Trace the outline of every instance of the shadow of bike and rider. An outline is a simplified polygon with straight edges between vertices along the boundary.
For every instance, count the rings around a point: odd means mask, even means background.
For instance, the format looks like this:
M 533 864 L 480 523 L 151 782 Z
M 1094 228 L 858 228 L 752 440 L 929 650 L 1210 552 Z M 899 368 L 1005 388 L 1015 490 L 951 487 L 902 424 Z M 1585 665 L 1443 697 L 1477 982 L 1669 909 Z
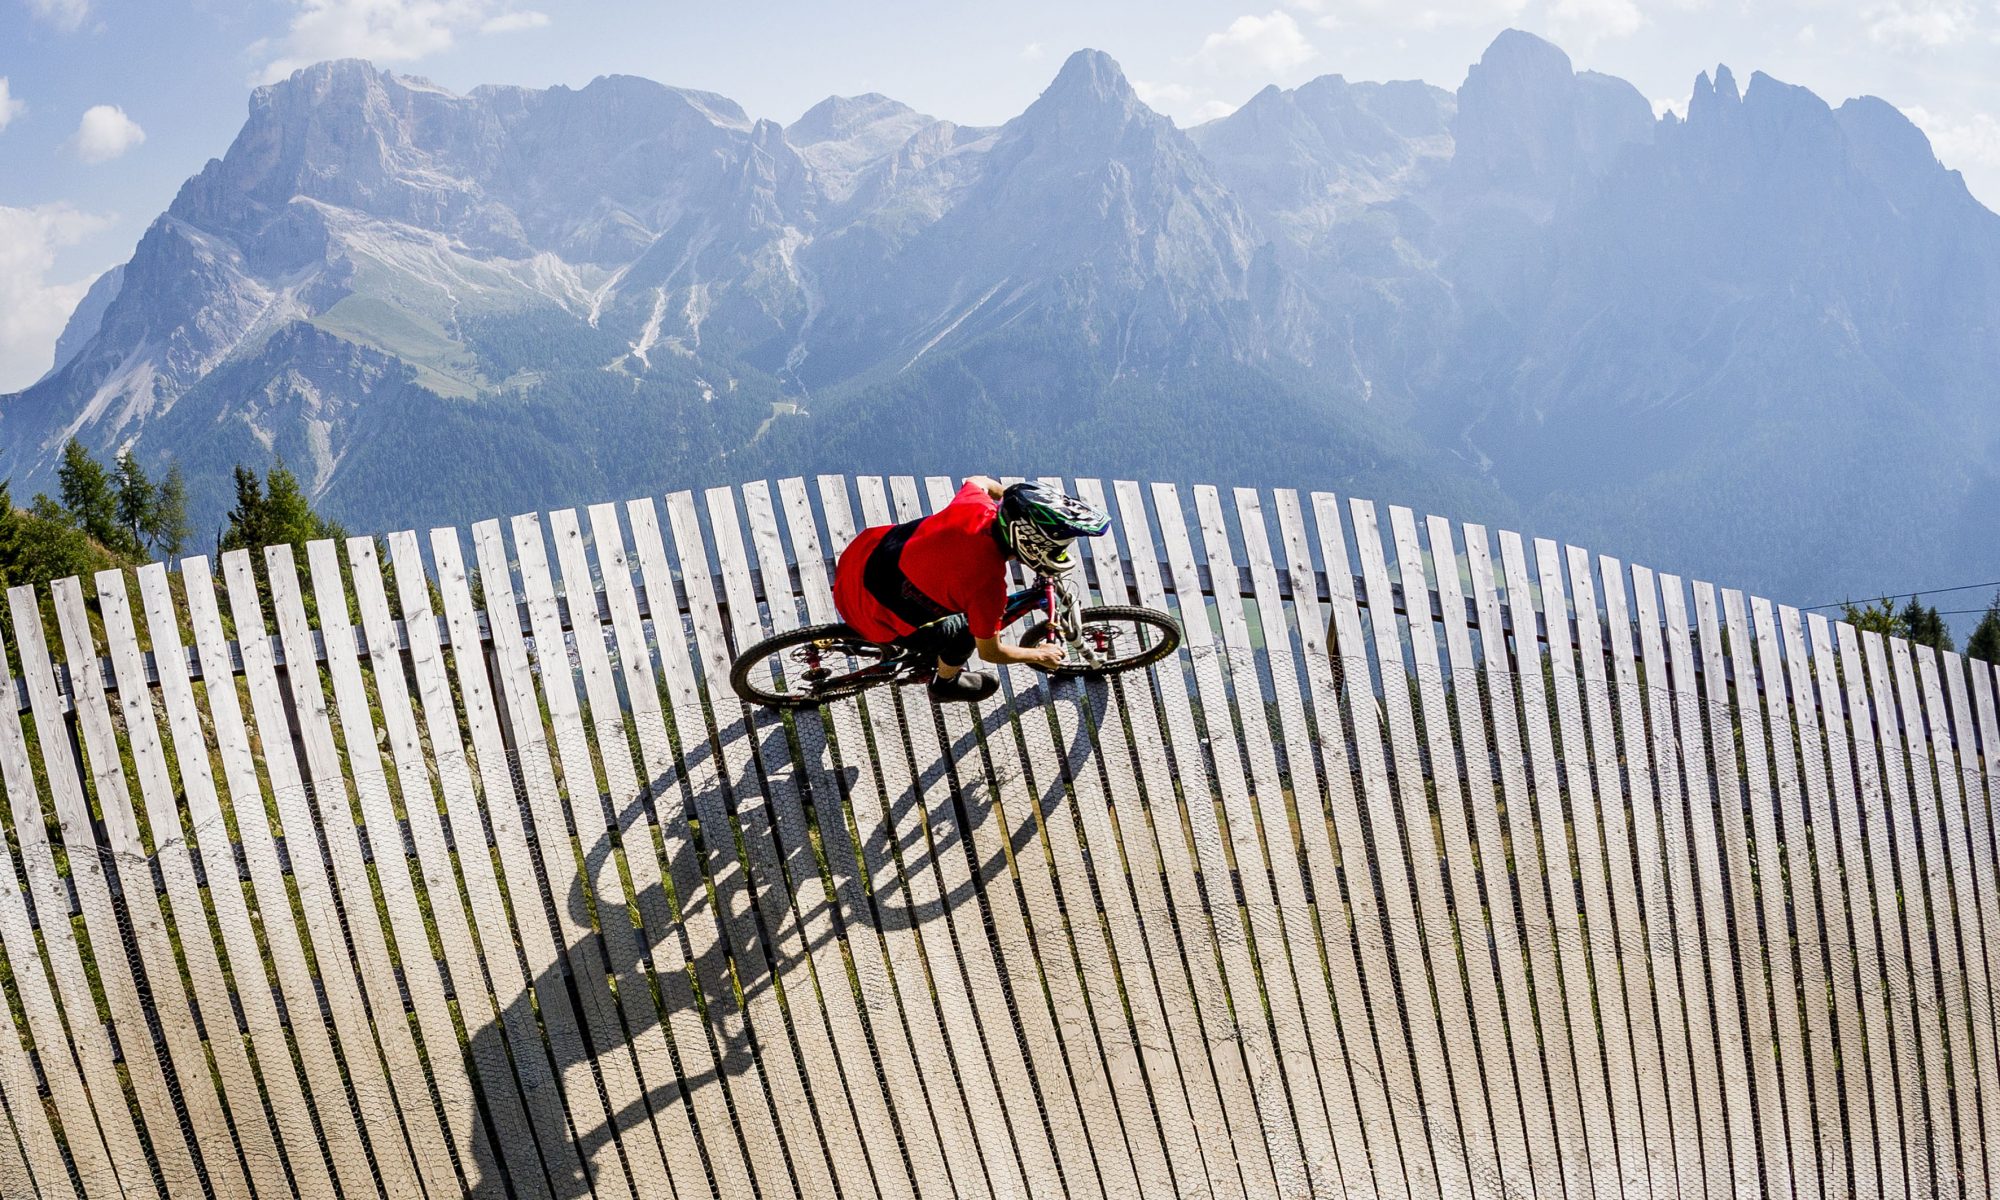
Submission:
M 685 954 L 697 982 L 732 981 L 742 997 L 705 995 L 707 1054 L 675 1042 L 676 1080 L 647 1079 L 640 1098 L 618 1106 L 600 1098 L 570 1108 L 608 1114 L 595 1128 L 567 1128 L 581 1172 L 552 1144 L 540 1145 L 551 1196 L 566 1199 L 594 1194 L 587 1164 L 610 1162 L 609 1144 L 656 1138 L 655 1116 L 677 1106 L 693 1124 L 706 1164 L 685 1163 L 661 1146 L 676 1186 L 635 1177 L 639 1196 L 707 1196 L 717 1138 L 736 1141 L 729 1162 L 752 1160 L 746 1139 L 785 1127 L 759 1079 L 768 1056 L 794 1053 L 787 1030 L 721 1016 L 724 1009 L 747 1011 L 766 991 L 783 986 L 799 1038 L 814 1036 L 796 1008 L 814 994 L 805 961 L 834 937 L 851 939 L 919 929 L 926 956 L 953 952 L 951 915 L 965 906 L 985 906 L 989 887 L 1011 887 L 1009 855 L 1022 855 L 1040 836 L 1039 822 L 1059 815 L 1069 777 L 1094 768 L 1088 723 L 1075 720 L 1065 744 L 1056 745 L 1062 769 L 1034 779 L 997 773 L 985 748 L 999 738 L 1057 738 L 1050 714 L 1058 693 L 1102 713 L 1110 685 L 1095 679 L 1036 686 L 970 713 L 954 739 L 920 694 L 872 693 L 866 704 L 891 704 L 894 720 L 932 720 L 945 752 L 926 761 L 900 744 L 867 743 L 850 724 L 835 750 L 834 721 L 804 713 L 791 731 L 776 713 L 760 710 L 738 723 L 732 699 L 722 735 L 686 739 L 672 773 L 648 780 L 642 799 L 650 819 L 685 836 L 691 814 L 740 811 L 744 800 L 797 808 L 768 832 L 786 879 L 749 872 L 751 889 L 780 888 L 825 912 L 786 910 L 787 937 L 775 937 L 758 902 L 733 923 L 716 910 L 716 891 L 708 886 L 675 891 L 672 924 L 644 918 L 669 909 L 665 895 L 584 896 L 582 881 L 552 902 L 567 905 L 576 928 L 641 917 L 630 940 L 591 935 L 615 980 L 644 980 Z M 541 997 L 553 987 L 567 993 L 583 1036 L 566 1042 L 593 1063 L 607 1055 L 626 1055 L 634 1038 L 668 1022 L 659 1004 L 623 1005 L 624 1020 L 612 1035 L 584 1020 L 579 988 L 603 985 L 576 975 L 565 960 L 507 1001 L 499 1019 L 469 1029 L 468 1063 L 494 1063 L 522 1052 L 507 1031 L 535 1027 Z M 464 1164 L 468 1195 L 495 1199 L 542 1192 L 513 1179 L 508 1165 L 534 1161 L 530 1149 L 511 1144 L 496 1158 L 490 1098 L 479 1081 L 484 1160 Z M 715 839 L 735 833 L 704 829 L 701 846 L 690 836 L 667 837 L 663 844 L 694 861 L 662 861 L 666 880 L 711 879 Z M 868 888 L 822 887 L 823 859 L 835 847 L 851 847 L 868 869 Z M 607 857 L 620 852 L 609 835 L 581 849 L 581 881 L 604 878 Z M 876 1077 L 855 1078 L 855 1064 L 879 1063 L 874 1025 L 867 1056 L 838 1047 L 849 1087 L 878 1087 Z M 1004 814 L 1005 855 L 985 838 L 981 855 L 969 831 Z M 861 825 L 859 813 L 876 807 L 875 796 L 856 804 L 849 797 L 860 787 L 875 788 L 886 819 Z M 753 919 L 761 954 L 730 944 L 729 929 L 744 930 Z M 869 1148 L 873 1171 L 906 1169 L 896 1152 Z M 578 1061 L 553 1061 L 556 1080 L 585 1080 Z M 860 845 L 827 823 L 846 820 L 852 810 Z M 800 1177 L 807 1194 L 831 1194 L 829 1181 Z M 817 1148 L 787 1147 L 795 1165 L 818 1157 Z M 698 1103 L 707 1089 L 723 1089 L 728 1106 Z M 728 1112 L 730 1128 L 713 1128 L 700 1114 Z M 817 822 L 818 848 L 798 835 L 808 822 Z M 931 877 L 920 898 L 907 881 L 921 872 Z M 858 1005 L 864 1022 L 897 1018 Z M 830 863 L 833 875 L 859 873 L 856 863 Z M 828 980 L 822 967 L 817 987 L 849 986 L 848 979 Z M 990 914 L 984 914 L 964 928 L 992 929 Z M 691 795 L 692 779 L 721 795 Z M 815 1103 L 847 1104 L 846 1097 L 815 1097 Z M 543 1128 L 536 1142 L 553 1144 L 557 1137 Z M 713 1070 L 690 1070 L 688 1062 L 713 1062 Z M 589 963 L 573 946 L 563 957 Z M 942 863 L 944 856 L 960 856 L 965 866 Z M 669 1026 L 685 1035 L 688 1021 Z M 1092 903 L 1072 895 L 1066 905 Z

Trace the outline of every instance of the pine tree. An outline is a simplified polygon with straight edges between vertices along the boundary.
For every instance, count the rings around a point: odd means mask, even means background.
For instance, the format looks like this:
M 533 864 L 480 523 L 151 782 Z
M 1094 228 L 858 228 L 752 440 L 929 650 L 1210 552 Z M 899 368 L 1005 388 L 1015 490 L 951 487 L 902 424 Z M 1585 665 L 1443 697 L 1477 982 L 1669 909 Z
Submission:
M 1871 601 L 1865 606 L 1858 606 L 1851 602 L 1843 604 L 1843 620 L 1861 632 L 1875 632 L 1885 636 L 1908 636 L 1909 628 L 1903 615 L 1894 608 L 1886 597 L 1879 601 Z
M 1913 595 L 1901 613 L 1900 618 L 1906 629 L 1906 635 L 1912 642 L 1946 652 L 1952 651 L 1955 647 L 1949 631 L 1936 608 L 1923 606 L 1919 597 Z
M 115 510 L 126 547 L 135 552 L 146 547 L 145 528 L 156 504 L 157 490 L 134 455 L 128 450 L 118 456 L 113 474 Z
M 105 470 L 76 439 L 72 438 L 64 447 L 58 477 L 61 505 L 74 519 L 83 532 L 108 548 L 123 549 L 125 541 L 118 514 L 118 502 L 111 478 Z
M 184 548 L 191 531 L 187 512 L 187 499 L 185 482 L 178 464 L 173 464 L 155 491 L 154 498 L 141 525 L 148 549 L 163 558 L 176 557 Z
M 309 540 L 346 537 L 344 528 L 315 512 L 293 473 L 280 461 L 272 466 L 261 481 L 252 469 L 239 465 L 234 470 L 237 505 L 230 511 L 218 545 L 221 550 L 247 549 L 256 550 L 268 545 L 287 544 L 300 551 Z
M 1997 593 L 1969 639 L 1965 652 L 1967 657 L 1991 663 L 2000 662 L 2000 593 Z

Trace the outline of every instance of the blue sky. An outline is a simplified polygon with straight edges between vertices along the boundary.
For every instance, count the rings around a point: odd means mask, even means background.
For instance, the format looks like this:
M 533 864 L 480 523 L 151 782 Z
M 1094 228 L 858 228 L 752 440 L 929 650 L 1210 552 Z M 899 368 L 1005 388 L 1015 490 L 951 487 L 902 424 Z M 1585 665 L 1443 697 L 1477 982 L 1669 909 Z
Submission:
M 2000 203 L 2000 0 L 1013 0 L 1009 3 L 768 0 L 692 3 L 621 0 L 0 0 L 0 392 L 28 384 L 46 368 L 62 322 L 91 277 L 121 260 L 185 178 L 225 150 L 242 120 L 250 88 L 303 62 L 353 54 L 463 90 L 487 82 L 581 85 L 599 74 L 628 73 L 729 94 L 754 114 L 787 122 L 825 95 L 881 91 L 935 115 L 975 124 L 1004 121 L 1032 101 L 1070 50 L 1092 45 L 1117 57 L 1147 100 L 1185 125 L 1230 110 L 1268 82 L 1290 85 L 1332 71 L 1356 79 L 1421 78 L 1453 88 L 1495 33 L 1511 24 L 1552 38 L 1581 66 L 1626 77 L 1659 106 L 1682 106 L 1697 72 L 1726 61 L 1742 79 L 1757 68 L 1838 100 L 1878 94 L 1911 114 L 1985 202 Z

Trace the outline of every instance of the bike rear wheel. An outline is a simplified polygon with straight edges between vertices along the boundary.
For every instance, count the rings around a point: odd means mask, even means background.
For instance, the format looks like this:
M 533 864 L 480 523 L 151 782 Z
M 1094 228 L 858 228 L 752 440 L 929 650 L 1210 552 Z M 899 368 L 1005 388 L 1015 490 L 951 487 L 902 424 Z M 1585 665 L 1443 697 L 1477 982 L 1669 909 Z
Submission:
M 738 656 L 731 670 L 731 685 L 739 697 L 750 703 L 781 709 L 812 706 L 855 694 L 871 686 L 895 679 L 903 664 L 903 653 L 894 647 L 871 642 L 843 623 L 807 626 L 757 642 Z
M 1181 630 L 1171 616 L 1157 610 L 1135 606 L 1116 605 L 1087 607 L 1082 610 L 1083 639 L 1097 659 L 1090 662 L 1067 662 L 1051 668 L 1034 664 L 1036 669 L 1061 677 L 1104 676 L 1151 666 L 1173 654 L 1181 642 Z M 1022 646 L 1034 646 L 1048 640 L 1052 626 L 1045 621 L 1029 631 L 1022 639 Z

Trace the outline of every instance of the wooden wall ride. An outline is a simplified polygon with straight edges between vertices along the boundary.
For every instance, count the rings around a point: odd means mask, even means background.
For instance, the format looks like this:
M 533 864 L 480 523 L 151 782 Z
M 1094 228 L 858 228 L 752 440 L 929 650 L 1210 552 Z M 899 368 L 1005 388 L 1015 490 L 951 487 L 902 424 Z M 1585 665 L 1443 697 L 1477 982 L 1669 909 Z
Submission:
M 737 647 L 831 615 L 827 564 L 857 529 L 944 503 L 953 481 L 820 477 L 371 539 L 227 555 L 9 592 L 0 723 L 0 960 L 13 1037 L 0 1035 L 0 1196 L 697 1198 L 1134 1197 L 1989 1197 L 2000 1182 L 2000 1071 L 1991 974 L 2000 967 L 1993 668 L 1573 548 L 1321 494 L 1068 483 L 1116 513 L 1116 535 L 1090 546 L 1084 582 L 1102 600 L 1172 608 L 1188 635 L 1175 661 L 1113 682 L 1059 683 L 1009 667 L 1001 696 L 972 709 L 884 691 L 786 719 L 738 704 L 725 679 Z

